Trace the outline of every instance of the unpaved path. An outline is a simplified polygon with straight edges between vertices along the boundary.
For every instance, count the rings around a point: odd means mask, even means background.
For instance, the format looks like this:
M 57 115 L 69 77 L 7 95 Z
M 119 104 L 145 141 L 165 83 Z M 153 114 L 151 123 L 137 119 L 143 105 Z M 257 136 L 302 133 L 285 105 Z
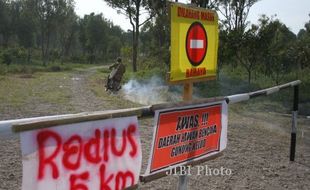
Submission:
M 70 103 L 70 104 L 74 105 L 75 109 L 79 111 L 95 111 L 99 109 L 99 108 L 104 109 L 110 107 L 110 106 L 109 104 L 108 106 L 106 101 L 101 101 L 94 93 L 90 88 L 89 85 L 88 81 L 87 81 L 91 75 L 93 75 L 98 71 L 96 70 L 105 67 L 103 66 L 101 67 L 95 67 L 85 70 L 74 73 L 72 77 L 71 78 L 71 84 L 69 87 L 72 93 L 72 97 Z M 103 83 L 102 81 L 102 88 L 104 88 Z M 100 80 L 103 81 L 103 79 Z
M 305 189 L 309 189 L 310 185 L 310 121 L 306 119 L 299 119 L 298 124 L 298 142 L 297 147 L 296 162 L 289 162 L 289 151 L 291 119 L 276 114 L 264 113 L 250 113 L 243 111 L 243 105 L 232 105 L 229 114 L 228 139 L 228 146 L 223 156 L 215 160 L 205 163 L 210 168 L 228 168 L 232 170 L 232 175 L 226 176 L 200 176 L 194 175 L 190 176 L 189 185 L 189 189 Z M 100 77 L 94 81 L 89 79 L 95 75 L 98 68 L 90 68 L 67 74 L 61 77 L 54 78 L 54 81 L 40 81 L 41 86 L 31 89 L 37 97 L 40 97 L 40 88 L 42 92 L 46 92 L 45 88 L 48 83 L 53 86 L 49 89 L 60 90 L 68 92 L 61 104 L 42 101 L 40 98 L 32 97 L 24 104 L 25 107 L 16 107 L 8 109 L 4 106 L 10 105 L 11 102 L 0 103 L 0 110 L 9 110 L 0 114 L 0 120 L 9 118 L 22 117 L 45 115 L 52 115 L 60 113 L 72 113 L 128 107 L 136 105 L 125 100 L 119 95 L 110 95 L 99 88 L 104 84 L 104 76 Z M 22 171 L 19 138 L 15 136 L 8 138 L 0 137 L 0 190 L 18 190 L 21 186 Z M 141 172 L 142 174 L 145 170 L 148 159 L 152 137 L 152 129 L 153 119 L 140 120 L 140 130 L 143 154 L 143 168 Z M 179 178 L 176 176 L 169 176 L 153 182 L 139 185 L 139 189 L 175 189 Z
M 75 112 L 82 112 L 101 111 L 111 109 L 118 109 L 132 107 L 138 104 L 127 101 L 129 100 L 124 100 L 121 94 L 111 94 L 110 92 L 106 92 L 104 87 L 107 75 L 105 74 L 97 74 L 98 69 L 109 68 L 106 66 L 98 66 L 96 67 L 91 67 L 91 68 L 78 71 L 73 74 L 72 73 L 71 82 L 68 88 L 70 89 L 72 96 L 70 100 L 70 104 L 74 107 Z M 91 78 L 96 74 L 97 78 Z

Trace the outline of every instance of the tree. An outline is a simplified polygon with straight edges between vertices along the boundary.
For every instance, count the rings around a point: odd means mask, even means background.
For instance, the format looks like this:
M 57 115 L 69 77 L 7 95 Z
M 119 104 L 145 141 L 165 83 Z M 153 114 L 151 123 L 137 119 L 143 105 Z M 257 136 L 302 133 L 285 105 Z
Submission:
M 240 47 L 239 48 L 236 52 L 236 56 L 241 65 L 245 68 L 248 74 L 248 84 L 252 83 L 251 82 L 252 77 L 252 73 L 259 60 L 260 54 L 260 47 L 258 33 L 258 29 L 257 27 L 253 25 L 252 28 L 245 32 L 240 43 Z
M 9 38 L 12 33 L 12 22 L 11 7 L 10 1 L 6 0 L 0 0 L 0 42 L 2 42 L 1 44 L 5 47 L 9 46 L 8 45 Z
M 295 34 L 288 29 L 285 25 L 278 20 L 274 20 L 273 18 L 269 18 L 263 15 L 259 20 L 259 33 L 258 33 L 260 40 L 261 47 L 259 51 L 262 53 L 261 61 L 265 75 L 271 77 L 278 85 L 284 75 L 291 69 L 293 60 L 292 60 L 295 56 L 293 52 L 292 53 L 292 48 L 296 42 L 296 38 Z
M 60 49 L 61 63 L 63 63 L 66 56 L 67 57 L 68 56 L 70 49 L 74 39 L 74 35 L 77 33 L 78 27 L 77 18 L 78 18 L 74 11 L 74 8 L 73 1 L 71 0 L 66 2 L 65 1 L 61 1 L 59 5 L 58 13 L 56 14 L 57 28 L 57 33 L 59 36 Z
M 132 63 L 133 71 L 136 72 L 137 70 L 137 61 L 138 51 L 139 41 L 140 27 L 142 26 L 149 20 L 153 17 L 153 13 L 151 11 L 152 0 L 103 0 L 110 6 L 114 8 L 118 9 L 119 12 L 127 16 L 129 19 L 132 26 L 132 36 L 133 42 L 132 47 L 133 51 L 132 58 Z M 147 13 L 145 12 L 150 12 L 149 18 L 141 22 L 140 17 L 143 13 Z
M 235 42 L 234 41 L 232 36 L 233 34 L 228 32 L 227 30 L 223 30 L 220 26 L 219 37 L 219 41 L 218 56 L 217 75 L 218 79 L 220 76 L 220 70 L 222 69 L 223 65 L 229 65 L 229 64 L 233 65 L 236 63 L 235 59 L 235 55 L 236 53 L 234 48 L 231 47 L 233 47 Z
M 238 31 L 242 34 L 244 33 L 247 25 L 247 19 L 249 12 L 251 8 L 255 3 L 259 1 L 260 0 L 218 0 L 218 11 L 223 15 L 225 19 L 221 21 L 223 25 L 228 31 Z
M 193 4 L 196 4 L 196 6 L 210 9 L 216 9 L 218 6 L 218 0 L 191 0 L 192 5 Z
M 154 16 L 153 20 L 146 23 L 141 29 L 141 46 L 142 52 L 145 55 L 154 57 L 156 60 L 156 62 L 164 63 L 166 64 L 162 66 L 168 66 L 170 62 L 170 54 L 169 50 L 170 42 L 170 21 L 168 15 L 168 9 L 166 0 L 154 1 L 152 7 Z
M 43 65 L 47 65 L 49 58 L 49 54 L 50 42 L 51 34 L 55 27 L 55 23 L 54 20 L 56 12 L 56 4 L 55 6 L 56 1 L 46 0 L 42 0 L 38 1 L 34 0 L 30 0 L 31 5 L 30 6 L 34 7 L 35 13 L 36 18 L 38 19 L 40 36 L 41 50 L 41 55 L 43 63 Z
M 287 35 L 286 31 L 282 31 L 278 29 L 275 33 L 274 37 L 271 42 L 269 46 L 270 55 L 269 59 L 271 59 L 271 65 L 270 63 L 271 69 L 271 75 L 270 73 L 271 78 L 275 81 L 277 85 L 279 84 L 283 77 L 290 69 L 290 67 L 292 62 L 291 58 L 293 57 L 288 56 L 289 47 L 293 44 L 294 40 L 292 36 L 291 40 Z
M 23 1 L 22 4 L 22 9 L 20 14 L 21 14 L 18 22 L 16 34 L 17 34 L 19 40 L 19 44 L 23 47 L 27 49 L 27 63 L 29 64 L 31 61 L 32 48 L 34 47 L 34 43 L 35 35 L 37 28 L 35 20 L 31 7 L 26 7 L 28 6 L 27 1 Z
M 310 67 L 310 20 L 305 24 L 305 28 L 300 30 L 297 36 L 297 41 L 293 49 L 294 55 L 296 55 L 296 61 L 298 64 L 298 69 L 301 70 L 307 67 Z M 309 15 L 310 17 L 310 14 Z
M 57 41 L 57 28 L 61 22 L 67 18 L 67 13 L 70 12 L 70 9 L 73 9 L 73 0 L 28 0 L 28 6 L 34 11 L 35 17 L 38 23 L 40 36 L 41 49 L 41 53 L 43 65 L 47 65 L 49 60 L 50 49 L 51 43 L 51 38 L 54 37 L 53 42 Z
M 103 17 L 102 14 L 96 15 L 93 13 L 89 14 L 91 15 L 85 15 L 83 19 L 80 22 L 80 41 L 83 47 L 83 48 L 87 53 L 87 58 L 88 60 L 91 64 L 95 62 L 98 52 L 102 52 L 102 53 L 106 52 L 107 48 L 107 32 L 108 24 Z

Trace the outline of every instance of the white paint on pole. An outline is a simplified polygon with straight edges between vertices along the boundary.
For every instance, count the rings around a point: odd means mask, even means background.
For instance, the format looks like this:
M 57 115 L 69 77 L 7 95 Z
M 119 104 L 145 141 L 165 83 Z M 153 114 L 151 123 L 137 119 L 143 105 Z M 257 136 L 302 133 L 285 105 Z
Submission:
M 279 87 L 274 87 L 267 89 L 266 94 L 269 95 L 279 91 Z
M 90 189 L 94 190 L 107 189 L 122 189 L 138 184 L 142 160 L 140 137 L 138 129 L 138 122 L 137 117 L 128 117 L 124 118 L 102 120 L 70 124 L 44 129 L 22 132 L 20 133 L 21 139 L 23 170 L 23 179 L 22 190 L 53 190 L 76 189 Z
M 291 86 L 293 87 L 298 85 L 302 83 L 301 82 L 300 80 L 296 80 L 296 81 L 291 82 Z
M 190 41 L 190 48 L 193 49 L 203 49 L 204 47 L 204 40 L 192 39 Z
M 235 94 L 237 95 L 233 95 L 226 97 L 229 99 L 229 103 L 236 103 L 249 100 L 250 98 L 249 94 Z
M 188 178 L 188 176 L 184 175 L 180 175 L 179 177 L 178 190 L 187 190 Z
M 292 111 L 292 126 L 291 131 L 292 133 L 296 133 L 297 131 L 297 123 L 298 111 Z

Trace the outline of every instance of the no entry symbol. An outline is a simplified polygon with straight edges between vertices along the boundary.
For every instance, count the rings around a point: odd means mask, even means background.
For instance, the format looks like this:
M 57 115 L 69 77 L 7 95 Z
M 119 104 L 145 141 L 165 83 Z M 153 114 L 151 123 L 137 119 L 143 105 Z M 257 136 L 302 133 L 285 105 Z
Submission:
M 200 22 L 196 22 L 192 23 L 188 30 L 186 38 L 186 50 L 187 56 L 190 62 L 193 66 L 197 66 L 201 64 L 206 56 L 208 43 L 207 38 L 207 34 L 203 26 Z

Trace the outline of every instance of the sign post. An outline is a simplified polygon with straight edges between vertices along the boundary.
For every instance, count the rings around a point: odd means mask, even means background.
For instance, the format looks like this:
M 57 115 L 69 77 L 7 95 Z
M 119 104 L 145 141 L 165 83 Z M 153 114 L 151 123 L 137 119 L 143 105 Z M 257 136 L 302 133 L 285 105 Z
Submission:
M 187 82 L 189 83 L 185 83 L 184 86 L 183 97 L 183 101 L 190 101 L 192 100 L 193 88 L 193 83 L 191 82 Z
M 185 83 L 184 86 L 183 97 L 183 101 L 190 101 L 192 100 L 193 88 L 193 83 L 191 82 L 187 83 Z M 184 175 L 180 175 L 179 178 L 178 190 L 185 190 L 187 189 L 188 177 L 189 176 Z
M 217 63 L 218 35 L 218 17 L 215 11 L 208 10 L 204 8 L 191 7 L 176 3 L 172 3 L 170 11 L 171 23 L 171 67 L 169 81 L 172 84 L 179 83 L 184 84 L 183 101 L 191 101 L 193 92 L 193 83 L 196 82 L 206 80 L 214 80 L 216 75 Z M 182 174 L 179 178 L 179 182 L 178 189 L 183 190 L 187 189 L 188 176 Z

